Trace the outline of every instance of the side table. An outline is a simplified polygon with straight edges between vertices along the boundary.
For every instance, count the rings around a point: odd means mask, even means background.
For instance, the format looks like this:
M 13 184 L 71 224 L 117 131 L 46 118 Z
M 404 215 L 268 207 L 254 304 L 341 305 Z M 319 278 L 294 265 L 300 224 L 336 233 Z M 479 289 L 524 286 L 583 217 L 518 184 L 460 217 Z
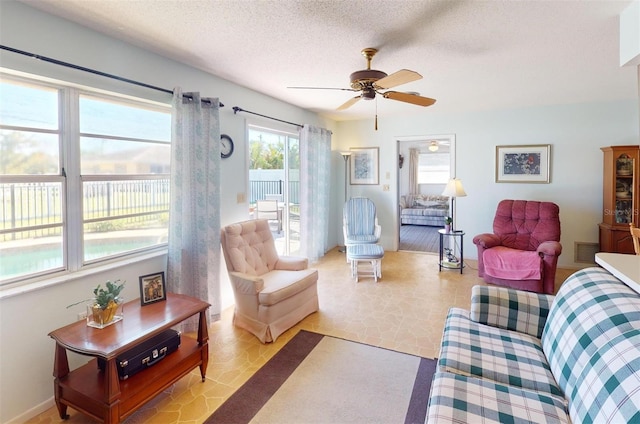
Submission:
M 84 321 L 79 321 L 58 329 L 49 334 L 56 342 L 54 365 L 54 388 L 55 400 L 61 420 L 68 418 L 67 407 L 71 407 L 105 424 L 117 424 L 165 389 L 199 366 L 203 382 L 208 362 L 208 333 L 206 311 L 210 305 L 198 299 L 179 294 L 167 293 L 167 300 L 142 307 L 138 299 L 124 304 L 125 319 L 103 329 L 88 327 Z M 119 380 L 116 361 L 118 355 L 195 315 L 199 317 L 197 340 L 184 336 L 178 350 L 166 356 L 163 360 L 126 380 Z M 96 358 L 76 369 L 70 370 L 67 355 L 67 350 L 80 354 L 103 359 L 106 363 L 105 370 L 99 370 Z
M 459 269 L 461 274 L 463 273 L 464 264 L 463 241 L 465 233 L 461 230 L 451 231 L 447 231 L 443 229 L 438 230 L 439 236 L 439 273 L 443 267 L 447 269 Z M 460 255 L 459 260 L 456 256 L 456 247 L 459 247 L 459 251 Z M 454 245 L 452 247 L 445 248 L 445 237 L 447 237 L 448 246 Z M 459 238 L 459 245 L 456 241 L 456 238 Z M 450 250 L 445 255 L 445 249 Z

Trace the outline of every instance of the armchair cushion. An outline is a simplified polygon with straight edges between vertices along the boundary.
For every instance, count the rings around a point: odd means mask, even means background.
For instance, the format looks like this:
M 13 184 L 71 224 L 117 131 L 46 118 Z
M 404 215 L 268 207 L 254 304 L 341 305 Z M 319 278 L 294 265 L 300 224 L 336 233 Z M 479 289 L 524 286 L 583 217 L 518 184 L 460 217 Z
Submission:
M 381 228 L 378 222 L 377 214 L 375 205 L 370 199 L 362 197 L 353 197 L 346 202 L 343 208 L 343 230 L 344 242 L 346 246 L 357 244 L 372 244 L 377 243 L 381 235 Z
M 230 225 L 225 228 L 225 237 L 226 251 L 232 265 L 233 271 L 244 273 L 251 275 L 261 275 L 273 270 L 279 259 L 273 240 L 273 236 L 268 226 L 260 228 L 258 225 L 247 227 L 251 224 L 248 222 L 244 224 L 234 224 Z
M 309 270 L 291 271 L 279 271 L 275 270 L 263 276 L 264 282 L 264 288 L 258 294 L 260 304 L 266 306 L 272 306 L 311 287 L 315 286 L 317 279 L 317 275 L 314 269 Z

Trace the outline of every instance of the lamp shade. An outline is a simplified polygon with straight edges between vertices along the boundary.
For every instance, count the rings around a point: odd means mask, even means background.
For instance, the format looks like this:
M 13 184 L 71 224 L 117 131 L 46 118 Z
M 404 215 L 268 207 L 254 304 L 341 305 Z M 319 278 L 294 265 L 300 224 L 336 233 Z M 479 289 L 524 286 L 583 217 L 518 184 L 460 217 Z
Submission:
M 467 196 L 462 185 L 461 180 L 457 179 L 458 178 L 454 178 L 449 180 L 442 194 L 443 196 L 447 196 L 452 198 L 457 197 L 463 197 Z

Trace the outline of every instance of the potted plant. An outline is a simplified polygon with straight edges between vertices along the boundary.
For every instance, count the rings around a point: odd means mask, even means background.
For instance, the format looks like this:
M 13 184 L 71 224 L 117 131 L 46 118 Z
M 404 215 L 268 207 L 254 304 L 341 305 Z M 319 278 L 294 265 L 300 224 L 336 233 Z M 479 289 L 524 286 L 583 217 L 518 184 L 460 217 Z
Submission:
M 122 318 L 122 314 L 117 313 L 119 309 L 124 301 L 120 294 L 124 287 L 125 283 L 118 279 L 114 281 L 107 281 L 103 289 L 99 283 L 93 291 L 94 297 L 70 305 L 66 308 L 85 302 L 89 302 L 87 305 L 87 323 L 91 326 L 101 328 L 118 321 Z
M 452 221 L 453 221 L 452 217 L 448 216 L 446 217 L 445 218 L 445 227 L 444 225 L 445 230 L 447 233 L 450 232 L 451 228 Z

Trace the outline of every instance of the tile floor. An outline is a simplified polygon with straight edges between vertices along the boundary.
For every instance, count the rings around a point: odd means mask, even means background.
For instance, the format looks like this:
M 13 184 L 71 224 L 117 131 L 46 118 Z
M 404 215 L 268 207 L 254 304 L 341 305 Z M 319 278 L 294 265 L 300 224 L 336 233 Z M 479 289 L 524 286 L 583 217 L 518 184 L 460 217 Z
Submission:
M 319 271 L 318 291 L 321 311 L 311 315 L 279 337 L 275 343 L 263 345 L 252 335 L 231 325 L 233 308 L 223 311 L 221 320 L 210 325 L 209 340 L 210 359 L 205 383 L 201 382 L 198 368 L 127 419 L 125 423 L 151 423 L 156 424 L 181 423 L 196 424 L 201 423 L 270 358 L 300 329 L 304 329 L 425 357 L 436 357 L 446 314 L 450 306 L 469 308 L 471 286 L 484 283 L 477 275 L 475 261 L 468 261 L 464 274 L 454 271 L 438 272 L 437 255 L 412 252 L 386 252 L 382 264 L 382 278 L 376 285 L 371 278 L 361 278 L 359 283 L 353 283 L 344 255 L 335 248 L 316 265 Z M 28 424 L 61 422 L 55 406 L 27 422 Z M 69 407 L 69 423 L 91 423 L 96 422 Z M 559 269 L 556 278 L 556 288 L 573 271 Z

